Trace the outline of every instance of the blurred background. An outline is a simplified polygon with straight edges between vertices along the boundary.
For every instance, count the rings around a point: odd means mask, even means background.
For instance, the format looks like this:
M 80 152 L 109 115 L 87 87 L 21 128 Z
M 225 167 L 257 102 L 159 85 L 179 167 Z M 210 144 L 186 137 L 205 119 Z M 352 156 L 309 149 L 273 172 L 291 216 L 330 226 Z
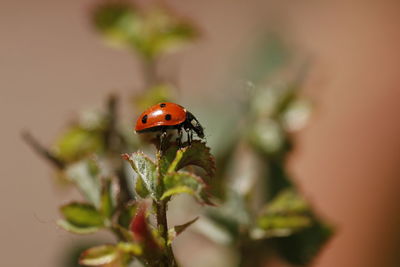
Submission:
M 194 22 L 201 31 L 201 39 L 178 53 L 162 57 L 158 68 L 178 84 L 181 103 L 193 112 L 205 126 L 212 150 L 232 131 L 230 124 L 240 112 L 239 106 L 240 98 L 251 80 L 242 79 L 237 73 L 246 70 L 244 63 L 267 33 L 278 34 L 293 53 L 308 63 L 309 67 L 304 83 L 303 92 L 314 102 L 314 111 L 307 126 L 295 135 L 296 148 L 290 157 L 289 166 L 301 191 L 320 214 L 336 227 L 336 233 L 313 262 L 312 266 L 349 266 L 353 267 L 400 266 L 400 198 L 398 192 L 400 185 L 400 120 L 400 30 L 400 5 L 392 1 L 276 1 L 255 0 L 251 1 L 172 1 L 165 1 L 168 5 Z M 75 236 L 58 228 L 54 222 L 59 218 L 58 206 L 73 198 L 80 199 L 75 191 L 62 189 L 52 179 L 52 169 L 21 140 L 21 130 L 28 129 L 46 145 L 50 145 L 80 109 L 103 106 L 105 97 L 111 93 L 119 93 L 122 103 L 143 86 L 140 62 L 125 51 L 111 49 L 103 44 L 89 21 L 89 14 L 95 1 L 21 1 L 1 0 L 0 5 L 0 114 L 2 124 L 0 198 L 0 230 L 2 266 L 59 266 L 75 241 L 94 242 L 94 237 Z M 184 258 L 184 235 L 176 245 L 178 259 Z M 204 255 L 197 251 L 186 264 L 213 254 L 204 247 Z M 135 119 L 126 106 L 122 112 L 125 120 L 133 126 Z M 224 119 L 222 124 L 206 119 L 214 116 Z M 223 266 L 216 258 L 207 266 Z M 105 234 L 95 238 L 109 240 L 109 235 Z M 281 261 L 270 266 L 285 266 Z

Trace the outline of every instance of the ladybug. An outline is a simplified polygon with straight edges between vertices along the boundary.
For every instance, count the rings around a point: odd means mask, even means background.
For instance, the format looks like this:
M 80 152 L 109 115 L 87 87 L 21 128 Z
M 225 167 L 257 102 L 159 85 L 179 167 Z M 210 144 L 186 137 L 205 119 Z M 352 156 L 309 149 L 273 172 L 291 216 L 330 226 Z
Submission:
M 186 130 L 188 144 L 190 144 L 193 139 L 193 132 L 195 132 L 199 138 L 204 138 L 204 130 L 195 116 L 180 105 L 170 102 L 163 102 L 150 107 L 144 111 L 139 117 L 136 123 L 135 130 L 137 133 L 154 132 L 161 132 L 161 141 L 166 135 L 166 131 L 169 129 L 177 129 L 178 133 L 177 141 L 180 146 L 183 130 Z

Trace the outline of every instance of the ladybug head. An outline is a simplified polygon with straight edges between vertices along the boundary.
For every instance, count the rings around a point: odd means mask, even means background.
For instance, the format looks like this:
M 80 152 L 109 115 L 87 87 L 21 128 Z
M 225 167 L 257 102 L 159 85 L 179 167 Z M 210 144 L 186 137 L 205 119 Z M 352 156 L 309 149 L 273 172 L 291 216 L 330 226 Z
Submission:
M 187 121 L 191 129 L 195 131 L 199 138 L 204 138 L 204 130 L 200 123 L 199 122 L 194 115 L 189 112 L 187 112 Z

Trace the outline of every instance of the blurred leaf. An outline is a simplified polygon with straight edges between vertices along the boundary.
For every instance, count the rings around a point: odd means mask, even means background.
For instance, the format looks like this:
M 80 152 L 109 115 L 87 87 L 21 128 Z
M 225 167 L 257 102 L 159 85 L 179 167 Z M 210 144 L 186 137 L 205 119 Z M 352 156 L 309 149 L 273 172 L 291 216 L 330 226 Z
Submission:
M 305 266 L 309 264 L 315 257 L 333 234 L 333 229 L 329 226 L 323 223 L 318 220 L 316 220 L 311 227 L 309 227 L 299 232 L 284 238 L 276 238 L 276 247 L 280 255 L 286 260 L 292 264 L 297 265 L 301 265 Z
M 131 5 L 127 3 L 117 2 L 119 3 L 110 3 L 104 3 L 96 7 L 93 14 L 93 22 L 95 27 L 103 34 L 105 39 L 111 44 L 119 46 L 125 46 L 130 47 L 134 45 L 137 41 L 140 24 L 142 23 L 138 13 L 136 9 Z
M 177 236 L 185 230 L 191 225 L 197 221 L 199 217 L 197 217 L 192 220 L 184 224 L 175 226 L 174 227 L 169 229 L 168 234 L 168 243 L 171 244 L 172 242 L 176 237 Z
M 137 256 L 139 256 L 143 253 L 142 248 L 139 244 L 134 243 L 130 242 L 119 242 L 117 246 L 118 250 Z
M 67 222 L 75 226 L 80 227 L 102 227 L 104 224 L 102 215 L 98 212 L 94 206 L 89 204 L 83 203 L 74 202 L 69 204 L 68 204 L 61 207 L 60 210 L 64 217 Z
M 100 170 L 94 161 L 90 160 L 85 160 L 70 165 L 67 167 L 65 172 L 67 177 L 77 185 L 79 189 L 83 194 L 88 201 L 97 207 L 100 207 L 101 197 L 101 186 L 99 174 Z
M 164 175 L 164 188 L 165 190 L 161 198 L 162 199 L 178 194 L 186 193 L 194 196 L 200 203 L 207 204 L 211 204 L 205 192 L 205 184 L 201 178 L 191 173 L 187 172 L 172 172 Z
M 133 203 L 129 203 L 125 206 L 124 207 L 121 212 L 118 219 L 118 223 L 123 227 L 127 229 L 128 229 L 132 220 L 136 213 L 137 209 L 137 203 L 135 202 L 131 202 Z
M 281 151 L 285 144 L 285 139 L 286 137 L 284 132 L 280 125 L 276 121 L 269 119 L 264 119 L 260 120 L 257 120 L 251 129 L 250 136 L 250 140 L 257 149 L 262 150 L 265 154 L 269 155 L 277 153 Z
M 165 8 L 158 7 L 147 10 L 139 10 L 135 7 L 127 3 L 110 3 L 99 5 L 95 10 L 93 14 L 93 21 L 96 28 L 103 34 L 107 41 L 115 45 L 133 48 L 145 58 L 152 59 L 161 54 L 173 51 L 177 49 L 197 36 L 197 32 L 189 23 L 173 14 Z
M 144 110 L 151 106 L 152 106 L 158 103 L 165 102 L 170 102 L 172 99 L 172 92 L 174 92 L 175 88 L 171 85 L 170 84 L 162 83 L 149 88 L 140 94 L 135 96 L 133 100 L 134 105 L 137 110 Z
M 130 226 L 130 229 L 133 234 L 133 240 L 143 245 L 145 250 L 150 251 L 156 256 L 158 252 L 159 252 L 161 248 L 161 244 L 157 240 L 153 234 L 150 227 L 146 217 L 146 206 L 145 202 L 141 202 L 133 219 Z M 147 254 L 149 253 L 144 253 Z
M 239 237 L 241 227 L 247 227 L 250 223 L 250 216 L 248 212 L 244 197 L 232 190 L 227 190 L 226 200 L 222 205 L 215 207 L 209 208 L 206 212 L 207 217 L 213 222 L 230 234 L 231 238 L 234 240 Z
M 153 199 L 157 199 L 158 197 L 157 187 L 158 183 L 157 178 L 157 171 L 155 163 L 148 157 L 144 154 L 140 152 L 138 152 L 131 154 L 124 154 L 122 157 L 130 163 L 132 167 L 138 175 L 137 179 L 141 179 L 144 186 L 141 188 L 142 185 L 139 186 L 139 190 L 140 190 L 139 194 L 144 194 L 143 187 L 150 193 L 150 195 Z M 137 190 L 138 189 L 138 185 L 136 185 Z
M 103 216 L 107 218 L 111 218 L 115 210 L 117 202 L 117 196 L 118 190 L 116 184 L 110 179 L 105 179 L 103 184 L 101 198 L 101 205 L 100 210 Z
M 70 162 L 78 160 L 93 153 L 99 153 L 104 150 L 103 137 L 101 131 L 86 129 L 80 126 L 75 126 L 69 129 L 68 129 L 66 133 L 62 135 L 55 145 L 55 150 L 57 157 L 67 162 Z
M 109 264 L 113 262 L 117 259 L 119 255 L 118 251 L 115 246 L 111 245 L 102 245 L 100 246 L 94 247 L 87 250 L 82 253 L 79 260 L 79 263 L 83 265 L 90 266 L 97 266 L 102 265 Z
M 270 203 L 266 206 L 265 211 L 266 214 L 277 214 L 298 213 L 303 213 L 309 211 L 309 207 L 306 201 L 297 193 L 292 189 L 288 189 L 283 191 Z
M 273 235 L 273 233 L 281 234 L 283 230 L 287 235 L 312 225 L 312 218 L 310 214 L 310 210 L 306 201 L 293 190 L 285 190 L 272 200 L 265 208 L 262 214 L 257 221 L 258 226 L 266 232 L 266 235 Z
M 306 99 L 295 99 L 295 100 L 291 102 L 285 111 L 281 116 L 282 116 L 282 122 L 284 127 L 286 131 L 295 131 L 299 130 L 305 126 L 308 121 L 311 114 L 311 108 L 312 110 L 311 104 L 310 102 L 305 100 Z
M 84 227 L 75 225 L 65 220 L 58 220 L 57 223 L 58 226 L 69 232 L 76 234 L 91 234 L 96 232 L 101 228 L 99 227 L 90 227 L 86 226 Z
M 177 16 L 167 9 L 162 7 L 152 9 L 145 15 L 144 20 L 143 28 L 141 28 L 140 37 L 140 42 L 136 48 L 139 50 L 149 58 L 153 58 L 164 53 L 172 52 L 177 50 L 198 36 L 198 34 L 194 27 L 188 22 Z

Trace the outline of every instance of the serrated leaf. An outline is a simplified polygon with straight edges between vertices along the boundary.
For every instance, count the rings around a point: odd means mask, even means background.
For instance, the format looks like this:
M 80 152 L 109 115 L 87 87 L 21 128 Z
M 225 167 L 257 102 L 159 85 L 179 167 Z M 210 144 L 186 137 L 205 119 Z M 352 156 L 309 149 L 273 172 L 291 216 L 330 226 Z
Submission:
M 182 149 L 178 150 L 176 146 L 171 146 L 162 157 L 160 163 L 161 172 L 165 173 L 179 170 L 185 167 L 192 165 L 197 166 L 201 168 L 206 172 L 209 177 L 213 177 L 216 168 L 215 165 L 215 161 L 214 157 L 210 154 L 210 148 L 206 146 L 202 141 L 194 140 L 191 145 Z
M 120 256 L 116 247 L 112 245 L 101 245 L 103 246 L 99 246 L 91 248 L 87 250 L 82 253 L 79 259 L 79 264 L 87 266 L 97 266 L 102 265 L 109 264 L 115 261 Z
M 67 222 L 77 227 L 102 227 L 104 224 L 102 215 L 98 212 L 94 206 L 89 204 L 83 203 L 75 202 L 68 204 L 61 207 L 60 210 L 64 217 Z
M 76 184 L 79 189 L 88 201 L 97 207 L 100 207 L 101 197 L 101 188 L 100 179 L 98 175 L 98 171 L 97 166 L 94 161 L 89 160 L 85 160 L 69 165 L 65 171 L 66 176 L 70 180 Z
M 183 172 L 175 172 L 169 173 L 164 176 L 164 192 L 161 198 L 162 199 L 178 194 L 186 193 L 194 196 L 200 203 L 204 203 L 209 204 L 209 201 L 206 196 L 205 191 L 205 184 L 201 178 L 191 173 L 182 171 Z
M 197 217 L 184 224 L 175 226 L 174 227 L 169 229 L 168 234 L 168 244 L 171 244 L 172 242 L 176 237 L 177 236 L 185 230 L 191 225 L 196 222 L 199 218 L 200 217 Z
M 122 157 L 126 160 L 128 160 L 132 167 L 138 175 L 137 179 L 141 179 L 143 187 L 149 192 L 150 196 L 154 199 L 158 199 L 157 188 L 158 183 L 157 178 L 157 171 L 155 163 L 147 156 L 140 152 L 137 152 L 132 154 L 124 154 Z M 137 192 L 143 195 L 147 195 L 143 190 L 139 190 L 142 192 Z
M 69 232 L 76 234 L 91 234 L 96 232 L 102 228 L 99 227 L 90 227 L 84 226 L 86 227 L 74 225 L 65 220 L 58 220 L 57 223 L 58 226 Z

